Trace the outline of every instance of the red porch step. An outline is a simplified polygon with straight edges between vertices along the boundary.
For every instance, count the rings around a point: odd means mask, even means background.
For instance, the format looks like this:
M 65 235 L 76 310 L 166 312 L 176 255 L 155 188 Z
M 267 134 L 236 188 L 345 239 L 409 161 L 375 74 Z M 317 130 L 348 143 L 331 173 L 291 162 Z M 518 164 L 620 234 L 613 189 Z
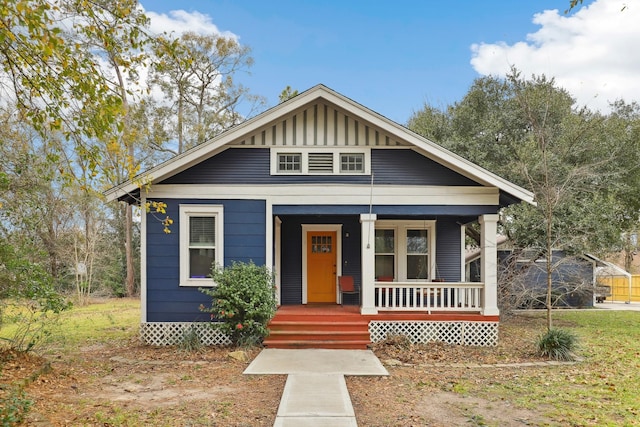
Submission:
M 295 349 L 308 348 L 341 349 L 366 349 L 371 342 L 368 327 L 369 320 L 359 314 L 358 307 L 347 307 L 332 305 L 317 305 L 313 306 L 281 306 L 269 324 L 270 335 L 265 339 L 264 344 L 267 348 Z

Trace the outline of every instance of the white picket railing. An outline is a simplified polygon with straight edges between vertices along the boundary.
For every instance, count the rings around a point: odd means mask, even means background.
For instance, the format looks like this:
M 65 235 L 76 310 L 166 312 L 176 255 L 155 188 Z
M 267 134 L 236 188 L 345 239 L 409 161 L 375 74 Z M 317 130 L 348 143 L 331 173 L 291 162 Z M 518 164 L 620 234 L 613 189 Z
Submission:
M 484 284 L 476 282 L 445 283 L 441 282 L 375 282 L 375 292 L 374 299 L 376 309 L 386 311 L 425 311 L 429 313 L 433 311 L 480 312 L 482 307 Z

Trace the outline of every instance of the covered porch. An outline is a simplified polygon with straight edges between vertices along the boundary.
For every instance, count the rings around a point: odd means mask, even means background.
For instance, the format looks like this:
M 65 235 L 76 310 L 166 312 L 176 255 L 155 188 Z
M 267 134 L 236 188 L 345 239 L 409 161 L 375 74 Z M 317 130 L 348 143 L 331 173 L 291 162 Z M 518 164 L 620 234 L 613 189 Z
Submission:
M 457 280 L 446 280 L 438 274 L 435 256 L 430 258 L 432 264 L 425 280 L 418 279 L 410 280 L 398 280 L 398 274 L 384 276 L 380 273 L 384 270 L 384 262 L 369 241 L 362 240 L 362 260 L 361 313 L 375 315 L 382 311 L 390 312 L 463 313 L 474 313 L 486 316 L 499 316 L 497 304 L 497 259 L 496 244 L 498 215 L 487 214 L 479 217 L 481 249 L 481 282 L 460 281 L 464 276 L 464 226 L 461 226 L 460 252 L 451 256 L 459 256 L 462 267 Z M 377 214 L 363 214 L 360 218 L 363 236 L 375 233 Z
M 362 315 L 375 315 L 381 312 L 477 314 L 487 316 L 498 316 L 496 232 L 498 216 L 494 214 L 483 214 L 476 217 L 480 225 L 481 259 L 481 276 L 479 282 L 465 281 L 465 227 L 460 216 L 423 216 L 363 214 L 347 214 L 333 215 L 323 212 L 315 215 L 279 215 L 274 217 L 274 267 L 279 305 L 294 305 L 320 303 L 331 303 L 345 305 L 357 305 Z M 350 277 L 354 287 L 347 293 L 338 285 L 341 277 Z M 465 224 L 475 218 L 467 216 Z M 317 290 L 317 286 L 323 287 L 323 294 Z
M 384 340 L 388 334 L 404 334 L 415 342 L 439 341 L 467 345 L 491 346 L 497 344 L 499 316 L 497 304 L 497 272 L 496 233 L 498 214 L 482 214 L 476 217 L 480 225 L 481 245 L 481 282 L 465 282 L 465 225 L 474 217 L 388 215 L 343 213 L 339 215 L 278 215 L 274 220 L 276 284 L 278 289 L 279 309 L 269 328 L 272 334 L 265 344 L 275 348 L 365 348 L 369 343 Z M 347 294 L 340 284 L 343 277 L 349 277 L 353 287 Z M 318 281 L 327 281 L 325 293 L 319 293 L 313 288 Z M 312 267 L 316 255 L 328 260 Z

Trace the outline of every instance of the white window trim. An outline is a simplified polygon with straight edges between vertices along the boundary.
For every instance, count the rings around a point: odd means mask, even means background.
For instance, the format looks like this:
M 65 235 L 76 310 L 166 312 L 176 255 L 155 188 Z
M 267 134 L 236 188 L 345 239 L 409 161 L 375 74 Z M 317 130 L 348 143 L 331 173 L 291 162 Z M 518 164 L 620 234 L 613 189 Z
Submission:
M 224 261 L 224 221 L 223 212 L 224 210 L 222 205 L 211 205 L 181 204 L 179 207 L 179 219 L 180 223 L 179 227 L 180 263 L 180 286 L 191 287 L 201 287 L 216 286 L 211 278 L 189 278 L 189 218 L 194 215 L 199 217 L 206 216 L 216 217 L 216 225 L 215 264 L 222 266 Z
M 369 162 L 366 157 L 365 153 L 359 151 L 353 152 L 355 151 L 341 151 L 333 158 L 337 162 L 337 166 L 338 172 L 342 175 L 366 175 L 366 167 Z M 351 154 L 363 154 L 363 167 L 364 167 L 363 171 L 355 171 L 351 172 L 342 170 L 342 155 L 348 155 Z
M 271 168 L 272 174 L 285 175 L 299 175 L 304 174 L 305 166 L 305 162 L 308 169 L 307 155 L 298 150 L 285 150 L 279 151 L 271 150 Z M 294 170 L 288 171 L 279 171 L 279 155 L 300 155 L 301 161 L 301 169 L 298 171 Z
M 333 153 L 333 170 L 332 174 L 336 175 L 351 176 L 371 175 L 371 149 L 363 147 L 335 147 L 313 146 L 311 147 L 275 147 L 270 149 L 270 171 L 271 175 L 312 175 L 316 176 L 329 175 L 327 172 L 309 172 L 309 160 L 308 162 L 309 153 L 329 152 Z M 340 154 L 359 153 L 364 154 L 364 172 L 341 172 L 340 167 Z M 278 170 L 278 156 L 281 154 L 301 154 L 301 171 L 290 172 Z
M 436 220 L 418 220 L 406 221 L 384 220 L 375 221 L 375 229 L 393 229 L 395 240 L 395 270 L 396 274 L 395 281 L 403 282 L 412 281 L 419 282 L 424 281 L 419 279 L 407 279 L 407 262 L 406 239 L 406 231 L 409 229 L 426 229 L 428 232 L 428 240 L 429 245 L 428 250 L 429 275 L 427 280 L 431 281 L 435 278 L 437 273 L 436 262 L 436 235 L 435 237 L 436 224 Z

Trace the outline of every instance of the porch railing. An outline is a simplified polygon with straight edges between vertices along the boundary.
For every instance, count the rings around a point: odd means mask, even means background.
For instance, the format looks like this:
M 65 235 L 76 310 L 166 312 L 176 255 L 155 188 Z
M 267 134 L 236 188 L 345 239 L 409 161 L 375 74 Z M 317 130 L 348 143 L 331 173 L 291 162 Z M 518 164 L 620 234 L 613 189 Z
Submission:
M 476 282 L 446 283 L 434 282 L 375 282 L 375 306 L 378 310 L 393 311 L 430 311 L 480 312 L 482 307 L 484 284 Z

